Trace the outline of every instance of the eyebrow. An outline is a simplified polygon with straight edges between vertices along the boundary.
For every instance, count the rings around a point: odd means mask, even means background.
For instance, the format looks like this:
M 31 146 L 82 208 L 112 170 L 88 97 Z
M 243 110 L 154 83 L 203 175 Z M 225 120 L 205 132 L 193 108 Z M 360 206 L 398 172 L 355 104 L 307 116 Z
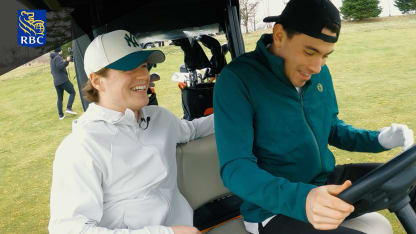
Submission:
M 321 51 L 320 51 L 317 49 L 311 46 L 305 46 L 306 49 L 312 50 L 319 54 L 322 54 Z M 328 53 L 324 55 L 327 56 L 334 52 L 334 50 L 332 50 Z

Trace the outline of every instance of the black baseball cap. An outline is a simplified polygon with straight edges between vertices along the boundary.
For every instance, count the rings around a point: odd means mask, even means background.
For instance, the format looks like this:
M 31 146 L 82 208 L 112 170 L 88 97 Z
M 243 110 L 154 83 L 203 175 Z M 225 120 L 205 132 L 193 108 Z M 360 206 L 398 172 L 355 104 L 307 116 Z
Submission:
M 339 11 L 330 0 L 290 0 L 280 16 L 271 16 L 264 18 L 263 22 L 275 22 L 281 24 L 286 28 L 290 28 L 296 31 L 327 42 L 333 43 L 337 42 L 339 35 L 339 30 L 337 30 L 336 37 L 330 36 L 322 33 L 322 29 L 329 25 L 334 24 L 341 28 L 341 21 Z

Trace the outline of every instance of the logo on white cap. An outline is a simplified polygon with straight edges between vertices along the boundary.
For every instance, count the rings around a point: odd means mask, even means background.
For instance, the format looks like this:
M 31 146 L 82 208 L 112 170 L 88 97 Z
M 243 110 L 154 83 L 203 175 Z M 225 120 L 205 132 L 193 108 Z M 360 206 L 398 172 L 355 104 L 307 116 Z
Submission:
M 128 33 L 126 33 L 124 39 L 125 37 L 125 39 L 127 42 L 129 47 L 131 47 L 131 43 L 133 46 L 134 47 L 139 47 L 139 45 L 136 40 L 136 39 L 132 34 Z

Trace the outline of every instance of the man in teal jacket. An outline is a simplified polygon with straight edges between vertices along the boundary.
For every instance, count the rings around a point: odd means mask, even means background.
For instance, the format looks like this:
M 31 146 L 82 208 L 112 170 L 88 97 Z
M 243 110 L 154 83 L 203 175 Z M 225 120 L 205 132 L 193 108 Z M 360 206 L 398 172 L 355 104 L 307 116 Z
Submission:
M 246 229 L 252 233 L 274 233 L 278 230 L 283 233 L 321 233 L 317 229 L 334 231 L 329 233 L 363 233 L 348 228 L 339 226 L 355 208 L 335 196 L 352 184 L 348 179 L 341 185 L 326 185 L 329 176 L 334 172 L 335 164 L 334 156 L 328 148 L 328 144 L 345 150 L 363 152 L 379 152 L 398 146 L 410 147 L 413 143 L 413 132 L 405 125 L 395 124 L 381 131 L 372 131 L 355 128 L 338 119 L 338 109 L 331 76 L 325 61 L 338 39 L 341 26 L 339 12 L 329 0 L 293 0 L 288 3 L 281 16 L 265 18 L 265 22 L 276 22 L 272 34 L 263 35 L 258 42 L 255 51 L 242 55 L 224 68 L 215 86 L 214 102 L 216 138 L 221 167 L 221 174 L 224 184 L 244 201 L 241 207 L 241 212 L 246 222 Z M 384 216 L 375 219 L 386 224 L 383 233 L 391 233 L 391 228 Z

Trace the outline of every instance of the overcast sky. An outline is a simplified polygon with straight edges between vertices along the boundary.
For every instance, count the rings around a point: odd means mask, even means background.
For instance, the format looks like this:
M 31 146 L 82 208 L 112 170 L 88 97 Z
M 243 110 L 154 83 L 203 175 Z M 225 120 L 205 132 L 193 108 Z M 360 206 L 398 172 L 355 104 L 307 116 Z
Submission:
M 285 5 L 288 1 L 289 0 L 259 0 L 259 4 L 258 11 L 257 16 L 258 14 L 258 22 L 262 22 L 262 19 L 267 16 L 272 15 L 279 15 L 282 11 Z M 394 6 L 394 4 L 393 0 L 378 0 L 380 1 L 380 5 L 382 8 L 382 12 L 379 16 L 399 15 L 401 14 L 399 10 Z M 342 0 L 331 0 L 338 9 L 342 6 Z M 254 0 L 249 0 L 252 1 L 256 1 Z

